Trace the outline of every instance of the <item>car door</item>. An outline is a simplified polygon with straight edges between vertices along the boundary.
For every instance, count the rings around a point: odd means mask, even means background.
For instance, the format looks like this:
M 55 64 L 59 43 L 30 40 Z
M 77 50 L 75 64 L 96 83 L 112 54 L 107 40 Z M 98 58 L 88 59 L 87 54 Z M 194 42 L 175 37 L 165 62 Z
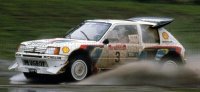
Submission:
M 113 65 L 116 65 L 116 62 L 119 63 L 121 58 L 122 58 L 122 54 L 120 53 L 123 51 L 121 51 L 123 48 L 119 46 L 123 46 L 123 44 L 125 49 L 126 47 L 126 45 L 124 44 L 119 43 L 119 40 L 118 35 L 113 27 L 111 27 L 111 29 L 106 33 L 103 41 L 108 40 L 108 43 L 106 44 L 104 44 L 104 48 L 103 49 L 101 58 L 99 59 L 97 63 L 97 67 L 101 69 L 111 69 Z M 114 25 L 113 25 L 114 27 L 116 26 Z M 115 58 L 116 57 L 118 58 Z
M 141 34 L 140 27 L 139 25 L 128 25 L 127 28 L 129 32 L 128 33 L 128 42 L 126 43 L 127 47 L 126 52 L 126 57 L 125 61 L 126 59 L 125 63 L 134 62 L 134 61 L 138 61 L 141 53 L 143 49 L 142 40 Z
M 137 29 L 138 29 L 137 25 L 131 24 L 121 24 L 117 25 L 108 33 L 107 38 L 109 40 L 108 49 L 108 53 L 109 61 L 108 61 L 110 65 L 109 67 L 113 67 L 132 61 L 130 62 L 137 60 L 140 52 L 142 48 L 141 44 L 140 43 L 138 31 Z

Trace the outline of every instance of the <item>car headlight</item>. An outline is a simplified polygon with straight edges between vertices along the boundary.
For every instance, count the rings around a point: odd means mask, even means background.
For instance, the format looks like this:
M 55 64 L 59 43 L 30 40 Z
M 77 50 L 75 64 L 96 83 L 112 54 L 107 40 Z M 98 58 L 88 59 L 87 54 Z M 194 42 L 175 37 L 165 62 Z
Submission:
M 45 50 L 45 54 L 55 55 L 59 55 L 60 49 L 60 47 L 47 47 L 46 52 Z
M 21 52 L 25 50 L 26 45 L 22 44 L 20 44 L 18 48 L 18 52 Z

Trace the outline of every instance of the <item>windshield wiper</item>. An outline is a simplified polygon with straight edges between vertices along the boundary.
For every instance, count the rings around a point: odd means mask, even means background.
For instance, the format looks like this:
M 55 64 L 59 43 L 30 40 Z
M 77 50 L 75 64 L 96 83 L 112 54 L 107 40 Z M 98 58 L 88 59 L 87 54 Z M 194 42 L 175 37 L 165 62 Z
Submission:
M 87 38 L 85 39 L 90 40 L 86 34 L 82 31 L 79 31 Z
M 68 35 L 69 39 L 71 39 L 71 34 Z
M 67 35 L 66 34 L 65 38 L 71 39 L 71 34 Z

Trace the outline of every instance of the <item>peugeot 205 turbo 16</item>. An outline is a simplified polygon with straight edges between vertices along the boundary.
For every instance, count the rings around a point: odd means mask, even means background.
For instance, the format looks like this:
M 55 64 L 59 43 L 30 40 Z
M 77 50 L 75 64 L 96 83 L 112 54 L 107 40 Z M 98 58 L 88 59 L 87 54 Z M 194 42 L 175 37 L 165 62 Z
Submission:
M 148 59 L 159 62 L 164 66 L 166 65 L 175 66 L 185 63 L 185 50 L 183 46 L 176 40 L 174 36 L 167 31 L 164 26 L 172 22 L 174 20 L 171 18 L 149 17 L 138 17 L 125 20 L 97 19 L 85 21 L 68 32 L 66 36 L 63 38 L 43 39 L 39 40 L 27 41 L 21 43 L 15 55 L 16 59 L 14 64 L 9 67 L 9 70 L 14 70 L 18 71 L 23 72 L 26 77 L 30 79 L 36 78 L 40 75 L 46 76 L 53 75 L 57 75 L 61 74 L 67 76 L 63 79 L 71 79 L 77 81 L 82 80 L 87 77 L 101 70 L 113 69 L 120 65 L 127 63 Z

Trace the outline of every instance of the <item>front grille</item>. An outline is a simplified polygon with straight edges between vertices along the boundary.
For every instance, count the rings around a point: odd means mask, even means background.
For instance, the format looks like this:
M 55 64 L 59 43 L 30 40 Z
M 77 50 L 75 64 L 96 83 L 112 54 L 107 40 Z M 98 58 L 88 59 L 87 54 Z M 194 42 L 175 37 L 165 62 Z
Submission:
M 42 56 L 29 55 L 23 55 L 23 57 L 31 57 L 38 58 L 42 58 Z
M 32 53 L 41 54 L 39 53 L 43 54 L 41 52 L 37 52 L 29 51 L 25 51 L 24 52 L 28 53 Z
M 39 53 L 43 54 L 46 50 L 46 48 L 42 48 L 30 47 L 31 48 L 26 48 L 24 51 L 24 52 L 29 53 L 34 53 L 41 54 Z
M 48 67 L 47 62 L 46 61 L 38 60 L 23 60 L 23 65 L 32 66 L 46 67 Z

